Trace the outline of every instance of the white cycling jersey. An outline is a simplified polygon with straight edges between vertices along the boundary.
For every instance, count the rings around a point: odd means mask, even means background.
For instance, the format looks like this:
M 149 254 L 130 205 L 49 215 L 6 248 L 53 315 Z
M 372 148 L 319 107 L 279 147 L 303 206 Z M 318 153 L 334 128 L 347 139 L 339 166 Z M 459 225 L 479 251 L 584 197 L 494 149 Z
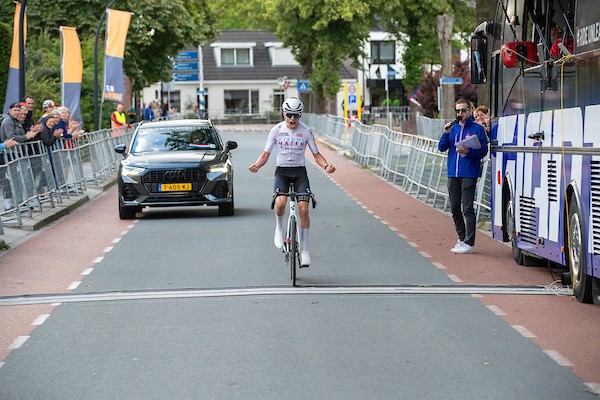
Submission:
M 293 130 L 288 129 L 284 120 L 273 127 L 270 132 L 267 141 L 264 151 L 270 154 L 275 146 L 277 149 L 277 156 L 276 165 L 283 167 L 294 167 L 305 166 L 305 151 L 307 144 L 313 154 L 315 154 L 319 151 L 312 132 L 306 124 L 299 122 L 298 127 Z

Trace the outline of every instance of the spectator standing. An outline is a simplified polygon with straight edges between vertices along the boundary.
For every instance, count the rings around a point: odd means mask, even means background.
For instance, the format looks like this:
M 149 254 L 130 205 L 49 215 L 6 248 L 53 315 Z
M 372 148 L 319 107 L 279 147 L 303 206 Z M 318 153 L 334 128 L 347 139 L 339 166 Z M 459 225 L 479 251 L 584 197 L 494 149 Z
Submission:
M 438 145 L 438 149 L 443 152 L 448 151 L 447 164 L 448 184 L 448 192 L 452 215 L 458 239 L 451 252 L 457 254 L 469 254 L 474 252 L 476 225 L 476 217 L 473 203 L 475 194 L 477 180 L 480 174 L 480 161 L 488 153 L 487 136 L 482 126 L 474 122 L 471 116 L 471 109 L 468 100 L 460 99 L 455 103 L 457 116 L 456 120 L 446 124 Z M 465 146 L 461 142 L 472 136 L 476 136 L 479 142 L 479 148 Z
M 44 112 L 39 121 L 42 121 L 40 120 L 45 119 L 46 116 L 56 108 L 55 103 L 51 100 L 47 99 L 49 100 L 44 100 L 43 104 L 42 102 L 42 107 L 44 111 Z
M 474 121 L 483 127 L 489 140 L 490 137 L 490 123 L 489 108 L 484 105 L 479 105 L 473 113 L 473 117 Z
M 128 124 L 135 124 L 137 121 L 137 114 L 135 108 L 136 107 L 131 106 L 128 111 L 127 114 L 127 120 Z
M 146 105 L 146 106 L 143 110 L 143 120 L 146 121 L 151 121 L 155 118 L 153 110 L 151 106 L 151 102 Z
M 164 100 L 162 104 L 161 111 L 161 117 L 162 115 L 163 119 L 167 119 L 168 118 L 170 114 L 169 105 L 167 101 L 168 100 Z
M 19 143 L 23 143 L 37 134 L 32 131 L 24 132 L 22 124 L 20 120 L 22 114 L 21 105 L 18 101 L 9 105 L 9 115 L 3 118 L 0 128 L 0 141 L 4 142 L 8 139 L 13 139 Z M 3 195 L 5 204 L 5 211 L 14 208 L 12 200 L 12 194 L 9 182 L 7 180 L 5 174 L 2 174 Z M 0 158 L 0 164 L 4 164 L 7 160 L 4 159 L 3 153 Z
M 35 100 L 33 96 L 29 95 L 23 99 L 24 104 L 27 109 L 27 114 L 24 122 L 23 123 L 24 130 L 25 132 L 30 131 L 34 124 L 33 119 L 33 112 L 35 105 Z
M 116 109 L 111 115 L 111 126 L 113 129 L 113 135 L 119 135 L 125 132 L 127 128 L 127 120 L 126 115 L 124 112 L 124 105 L 120 103 L 116 105 Z

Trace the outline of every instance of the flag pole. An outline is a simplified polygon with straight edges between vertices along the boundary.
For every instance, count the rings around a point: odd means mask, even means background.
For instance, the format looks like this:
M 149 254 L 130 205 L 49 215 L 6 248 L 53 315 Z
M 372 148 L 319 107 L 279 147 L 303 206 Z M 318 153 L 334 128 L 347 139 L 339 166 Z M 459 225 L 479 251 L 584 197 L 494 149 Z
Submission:
M 27 0 L 22 0 L 21 5 L 19 19 L 19 75 L 20 79 L 19 84 L 19 100 L 22 100 L 25 96 L 26 85 L 25 84 L 25 30 L 24 26 L 25 14 Z
M 106 17 L 107 9 L 110 9 L 117 0 L 112 0 L 109 4 L 104 10 L 100 18 L 98 26 L 96 32 L 95 36 L 94 49 L 94 123 L 95 130 L 100 130 L 100 111 L 98 97 L 99 90 L 98 85 L 98 44 L 100 31 L 105 18 Z

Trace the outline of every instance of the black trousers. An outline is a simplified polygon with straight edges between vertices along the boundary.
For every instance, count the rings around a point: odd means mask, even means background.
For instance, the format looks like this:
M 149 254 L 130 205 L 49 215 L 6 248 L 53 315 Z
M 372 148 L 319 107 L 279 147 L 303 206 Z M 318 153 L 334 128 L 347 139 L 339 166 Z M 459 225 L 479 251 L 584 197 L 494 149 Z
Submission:
M 448 178 L 448 184 L 447 184 L 452 215 L 456 231 L 460 240 L 471 246 L 474 246 L 476 229 L 476 216 L 474 206 L 474 199 L 476 188 L 477 178 Z

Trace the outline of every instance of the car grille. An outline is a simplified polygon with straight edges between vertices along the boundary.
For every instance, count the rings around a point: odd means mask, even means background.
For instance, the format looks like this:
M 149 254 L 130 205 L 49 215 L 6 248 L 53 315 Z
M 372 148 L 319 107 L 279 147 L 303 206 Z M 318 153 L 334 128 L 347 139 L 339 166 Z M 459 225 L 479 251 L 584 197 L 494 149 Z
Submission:
M 191 182 L 205 182 L 205 172 L 198 169 L 172 169 L 170 170 L 154 170 L 142 176 L 142 181 L 144 184 L 151 183 L 168 183 Z
M 199 169 L 170 169 L 168 170 L 152 170 L 142 176 L 142 182 L 144 186 L 149 193 L 157 193 L 159 192 L 158 188 L 159 184 L 178 183 L 192 183 L 192 192 L 197 192 L 201 191 L 206 181 L 206 176 L 204 171 Z

